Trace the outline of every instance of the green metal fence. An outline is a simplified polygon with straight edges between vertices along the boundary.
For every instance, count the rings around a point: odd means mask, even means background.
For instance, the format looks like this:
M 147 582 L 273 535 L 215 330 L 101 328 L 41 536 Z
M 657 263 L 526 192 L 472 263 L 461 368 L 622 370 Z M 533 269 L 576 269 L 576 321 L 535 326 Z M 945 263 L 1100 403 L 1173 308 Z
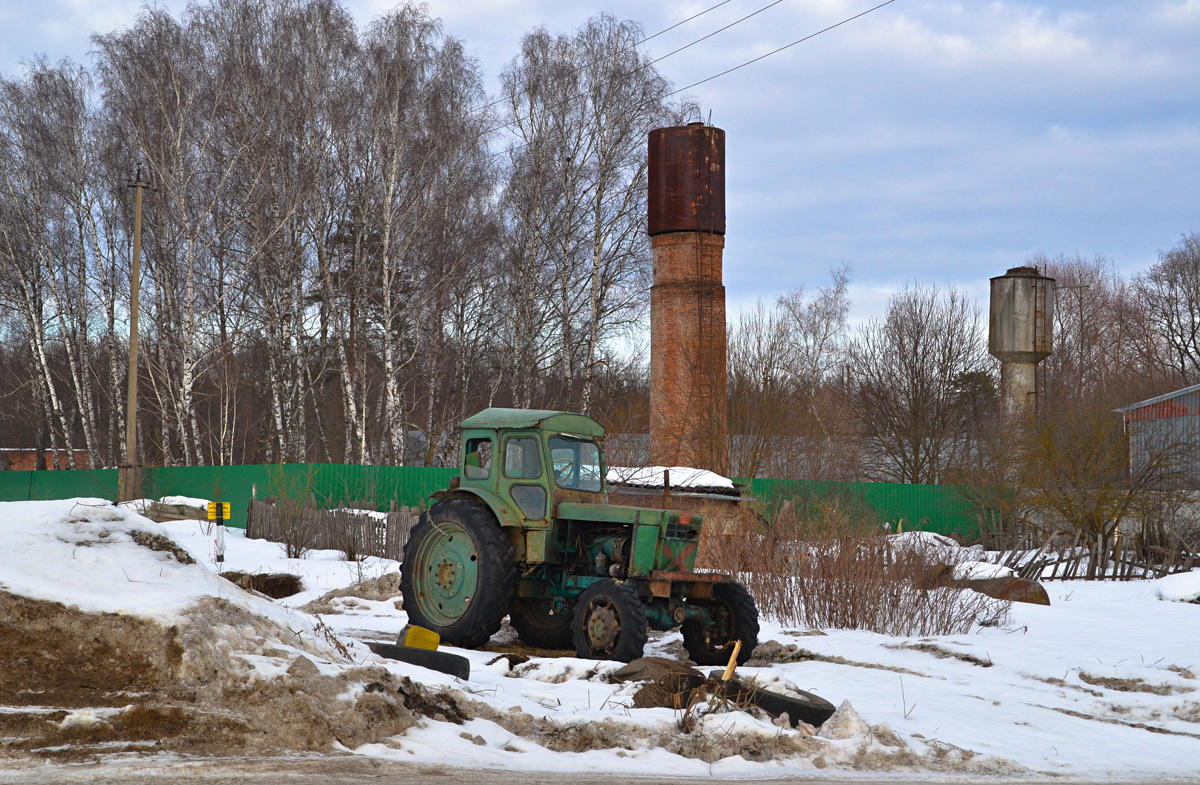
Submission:
M 433 491 L 446 487 L 458 470 L 442 468 L 348 465 L 337 464 L 287 464 L 273 465 L 183 467 L 161 467 L 144 469 L 140 491 L 143 497 L 183 496 L 229 502 L 231 506 L 231 525 L 245 528 L 247 510 L 252 493 L 256 491 L 260 498 L 313 499 L 318 505 L 329 506 L 350 502 L 386 511 L 394 500 L 399 506 L 423 506 Z M 18 501 L 88 497 L 115 499 L 117 492 L 117 469 L 102 470 L 26 471 L 0 472 L 0 501 Z
M 458 469 L 306 463 L 302 464 L 148 468 L 143 473 L 141 495 L 148 498 L 176 495 L 231 502 L 232 526 L 245 527 L 248 503 L 255 488 L 260 498 L 311 499 L 323 507 L 352 502 L 385 511 L 394 500 L 399 506 L 423 506 L 432 492 L 446 487 Z M 747 487 L 751 495 L 772 508 L 786 500 L 805 505 L 836 498 L 841 504 L 866 505 L 880 520 L 903 525 L 905 529 L 920 529 L 975 538 L 980 534 L 975 509 L 962 486 L 945 486 L 751 479 L 737 481 Z M 96 470 L 0 472 L 0 502 L 82 497 L 117 498 L 117 469 Z
M 966 486 L 901 484 L 854 482 L 828 482 L 793 480 L 753 479 L 737 481 L 747 487 L 750 494 L 773 510 L 786 500 L 805 507 L 835 500 L 840 504 L 874 515 L 881 522 L 891 522 L 894 531 L 901 524 L 905 530 L 917 529 L 947 534 L 955 533 L 971 541 L 979 537 L 977 509 Z
M 0 501 L 17 501 L 87 497 L 115 499 L 117 491 L 117 469 L 104 470 L 48 471 L 0 471 Z

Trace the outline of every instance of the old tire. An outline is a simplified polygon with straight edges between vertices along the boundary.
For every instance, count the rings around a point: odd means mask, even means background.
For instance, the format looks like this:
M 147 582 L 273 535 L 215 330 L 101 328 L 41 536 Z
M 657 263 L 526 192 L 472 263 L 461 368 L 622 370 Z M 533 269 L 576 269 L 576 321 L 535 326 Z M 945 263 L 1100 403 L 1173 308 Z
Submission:
M 720 696 L 740 705 L 753 704 L 775 717 L 787 713 L 791 725 L 795 726 L 801 721 L 818 728 L 834 714 L 836 709 L 832 703 L 810 692 L 799 690 L 788 694 L 765 690 L 753 685 L 746 685 L 736 678 L 728 681 L 719 681 L 722 675 L 722 671 L 715 671 L 710 674 L 710 678 L 718 680 L 720 685 L 717 692 Z
M 551 605 L 548 601 L 536 599 L 515 599 L 510 610 L 510 622 L 522 642 L 534 647 L 559 650 L 572 648 L 572 614 L 550 614 Z
M 488 508 L 474 499 L 454 498 L 439 502 L 422 516 L 410 533 L 401 567 L 401 591 L 410 622 L 438 633 L 443 642 L 472 649 L 483 645 L 500 627 L 514 595 L 518 578 L 513 548 Z
M 688 600 L 689 604 L 701 605 L 709 610 L 716 623 L 708 626 L 697 620 L 686 621 L 682 626 L 683 644 L 693 661 L 700 665 L 724 665 L 728 663 L 736 640 L 741 640 L 742 646 L 737 658 L 738 664 L 743 664 L 750 659 L 756 646 L 759 629 L 757 608 L 753 598 L 741 584 L 731 582 L 714 584 L 713 598 L 709 600 Z
M 580 595 L 574 610 L 572 624 L 573 640 L 577 656 L 587 659 L 607 659 L 629 662 L 642 656 L 648 630 L 645 606 L 630 585 L 604 578 L 592 584 Z
M 444 673 L 467 681 L 470 677 L 470 661 L 465 657 L 447 652 L 417 648 L 401 645 L 382 643 L 368 643 L 371 650 L 378 655 L 390 659 L 404 662 Z

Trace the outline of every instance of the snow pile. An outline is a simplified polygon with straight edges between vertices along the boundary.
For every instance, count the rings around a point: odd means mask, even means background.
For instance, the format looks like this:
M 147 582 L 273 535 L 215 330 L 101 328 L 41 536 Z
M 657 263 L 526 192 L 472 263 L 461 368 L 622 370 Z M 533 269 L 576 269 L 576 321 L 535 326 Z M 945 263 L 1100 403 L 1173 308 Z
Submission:
M 693 490 L 708 489 L 732 491 L 736 488 L 730 479 L 710 471 L 687 467 L 670 467 L 658 466 L 636 467 L 610 467 L 607 472 L 607 483 L 650 488 L 664 488 L 664 472 L 669 472 L 671 487 L 683 490 Z
M 167 529 L 134 512 L 102 499 L 76 499 L 60 501 L 2 503 L 0 513 L 8 553 L 0 577 L 0 590 L 21 596 L 61 603 L 87 613 L 120 613 L 153 619 L 168 625 L 180 622 L 185 608 L 203 597 L 229 595 L 228 584 L 212 572 L 195 565 L 184 565 L 171 555 L 144 548 L 133 539 L 136 531 L 167 537 Z M 255 611 L 278 617 L 280 609 L 272 604 L 246 598 L 257 603 Z
M 966 558 L 981 559 L 985 553 L 980 545 L 965 547 L 950 537 L 936 532 L 914 530 L 900 533 L 885 535 L 892 548 L 899 549 L 916 550 L 941 557 L 949 564 Z
M 955 580 L 1004 578 L 1015 576 L 1016 572 L 1010 568 L 984 560 L 987 555 L 982 546 L 976 545 L 965 547 L 949 537 L 933 532 L 915 530 L 886 536 L 895 549 L 914 550 L 925 554 L 930 562 L 944 564 L 952 568 L 952 576 Z
M 1155 592 L 1160 599 L 1181 602 L 1200 603 L 1200 569 L 1196 569 L 1189 572 L 1167 576 L 1154 582 Z

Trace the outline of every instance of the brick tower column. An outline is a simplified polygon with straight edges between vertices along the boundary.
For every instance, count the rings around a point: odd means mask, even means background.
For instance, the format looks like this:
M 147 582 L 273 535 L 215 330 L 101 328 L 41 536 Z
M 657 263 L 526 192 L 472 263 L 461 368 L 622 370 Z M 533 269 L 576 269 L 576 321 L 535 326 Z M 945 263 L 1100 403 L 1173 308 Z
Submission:
M 649 136 L 649 206 L 648 227 L 652 243 L 650 441 L 651 462 L 661 465 L 685 465 L 726 474 L 728 453 L 725 292 L 721 277 L 725 227 L 724 192 L 724 131 L 697 122 L 689 126 L 655 129 Z

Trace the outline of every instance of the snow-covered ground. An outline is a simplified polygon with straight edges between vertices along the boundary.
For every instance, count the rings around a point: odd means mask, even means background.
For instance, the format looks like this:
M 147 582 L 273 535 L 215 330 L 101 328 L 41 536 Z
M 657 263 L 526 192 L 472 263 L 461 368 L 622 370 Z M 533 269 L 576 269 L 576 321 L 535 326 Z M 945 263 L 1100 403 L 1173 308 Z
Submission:
M 336 552 L 314 551 L 304 559 L 284 559 L 282 546 L 228 531 L 223 570 L 292 573 L 302 578 L 306 591 L 277 603 L 245 592 L 216 575 L 212 524 L 195 520 L 158 524 L 100 499 L 0 504 L 0 531 L 7 546 L 0 564 L 0 593 L 73 605 L 83 611 L 152 619 L 164 625 L 184 625 L 197 602 L 214 597 L 269 621 L 284 633 L 256 647 L 245 622 L 220 633 L 242 638 L 227 647 L 245 669 L 242 684 L 286 683 L 299 657 L 308 657 L 322 674 L 349 674 L 343 701 L 354 702 L 372 689 L 358 674 L 364 664 L 427 687 L 452 689 L 473 712 L 462 724 L 427 717 L 398 735 L 356 746 L 356 754 L 404 761 L 513 770 L 700 777 L 710 780 L 869 770 L 1131 779 L 1200 777 L 1200 603 L 1200 571 L 1155 582 L 1048 584 L 1052 606 L 1016 605 L 1006 628 L 976 628 L 971 634 L 930 638 L 896 638 L 855 631 L 786 629 L 763 619 L 760 654 L 738 674 L 814 692 L 837 705 L 848 700 L 866 724 L 838 739 L 812 738 L 738 711 L 698 716 L 698 730 L 681 731 L 681 711 L 630 708 L 636 685 L 611 683 L 615 663 L 535 657 L 514 667 L 496 651 L 457 651 L 472 661 L 469 682 L 373 655 L 363 641 L 393 640 L 407 621 L 395 598 L 327 597 L 319 617 L 297 609 L 328 592 L 396 572 L 398 564 L 385 560 L 344 562 Z M 193 565 L 134 541 L 135 530 L 167 536 L 195 558 Z M 740 737 L 744 755 L 713 760 L 695 746 Z M 110 710 L 75 710 L 55 721 L 65 728 L 105 722 Z M 646 653 L 672 656 L 680 650 L 678 632 L 655 637 Z M 28 702 L 0 696 L 0 714 L 30 710 Z M 0 769 L 4 764 L 9 739 L 0 739 Z M 327 624 L 343 648 L 322 635 Z M 493 642 L 503 651 L 507 627 Z

